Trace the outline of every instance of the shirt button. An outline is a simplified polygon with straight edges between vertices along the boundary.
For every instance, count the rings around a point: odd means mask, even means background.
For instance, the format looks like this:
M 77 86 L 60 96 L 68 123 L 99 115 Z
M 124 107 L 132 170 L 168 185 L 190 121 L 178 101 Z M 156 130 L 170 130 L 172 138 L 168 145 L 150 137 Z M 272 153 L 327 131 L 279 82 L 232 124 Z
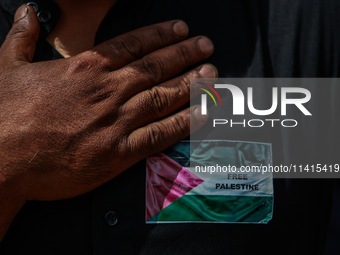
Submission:
M 118 213 L 114 211 L 110 211 L 106 213 L 105 217 L 105 221 L 107 225 L 111 227 L 115 226 L 118 222 Z
M 51 13 L 49 11 L 44 10 L 40 11 L 37 15 L 38 19 L 41 23 L 46 23 L 51 20 Z

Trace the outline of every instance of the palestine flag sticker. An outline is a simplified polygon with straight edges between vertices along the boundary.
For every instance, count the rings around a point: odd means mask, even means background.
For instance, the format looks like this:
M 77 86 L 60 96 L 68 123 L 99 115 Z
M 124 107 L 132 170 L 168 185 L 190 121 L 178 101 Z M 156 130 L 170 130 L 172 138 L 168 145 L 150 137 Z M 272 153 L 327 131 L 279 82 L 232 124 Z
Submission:
M 237 141 L 183 141 L 163 152 L 147 158 L 146 203 L 146 223 L 253 223 L 263 224 L 267 223 L 272 219 L 273 209 L 273 182 L 272 173 L 261 172 L 261 167 L 272 165 L 272 155 L 271 144 Z

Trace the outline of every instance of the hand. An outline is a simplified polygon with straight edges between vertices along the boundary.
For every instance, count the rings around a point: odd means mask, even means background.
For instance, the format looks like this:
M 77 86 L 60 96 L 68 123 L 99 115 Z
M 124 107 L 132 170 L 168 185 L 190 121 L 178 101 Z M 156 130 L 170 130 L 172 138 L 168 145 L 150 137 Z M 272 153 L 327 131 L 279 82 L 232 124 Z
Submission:
M 183 21 L 170 21 L 139 29 L 117 37 L 75 57 L 53 61 L 31 63 L 39 33 L 39 25 L 34 12 L 30 7 L 22 6 L 16 13 L 15 22 L 0 50 L 0 197 L 4 198 L 0 204 L 0 208 L 8 208 L 8 200 L 15 201 L 16 207 L 10 211 L 17 211 L 26 200 L 50 200 L 70 198 L 90 191 L 119 174 L 138 161 L 149 155 L 164 149 L 189 135 L 190 112 L 194 112 L 193 126 L 198 128 L 205 122 L 205 116 L 201 116 L 199 107 L 171 114 L 190 99 L 189 86 L 189 79 L 203 77 L 212 78 L 217 76 L 217 70 L 211 65 L 199 67 L 181 76 L 173 78 L 186 68 L 210 56 L 213 51 L 213 46 L 209 39 L 200 36 L 183 41 L 189 30 Z M 1 212 L 0 222 L 10 218 Z

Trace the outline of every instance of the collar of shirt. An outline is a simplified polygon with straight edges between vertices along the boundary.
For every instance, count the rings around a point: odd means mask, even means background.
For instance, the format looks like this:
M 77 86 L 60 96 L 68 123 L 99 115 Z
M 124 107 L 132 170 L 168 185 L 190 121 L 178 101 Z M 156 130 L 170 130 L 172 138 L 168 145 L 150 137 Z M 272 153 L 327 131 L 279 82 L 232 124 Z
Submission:
M 151 9 L 158 8 L 158 4 L 155 4 L 156 1 L 150 0 L 145 0 L 141 1 L 137 0 L 118 0 L 112 9 L 107 14 L 98 30 L 96 38 L 95 44 L 102 42 L 120 34 L 150 23 L 152 22 L 148 21 L 148 13 Z M 0 8 L 8 14 L 9 22 L 13 24 L 13 18 L 16 11 L 20 5 L 30 3 L 36 10 L 41 27 L 40 38 L 45 38 L 51 31 L 57 23 L 60 11 L 58 5 L 52 0 L 37 0 L 33 1 L 15 0 L 0 0 Z M 112 24 L 119 24 L 113 28 Z
M 54 1 L 50 0 L 37 0 L 29 2 L 30 1 L 16 0 L 0 0 L 0 7 L 5 11 L 12 17 L 14 17 L 14 15 L 19 6 L 23 4 L 28 3 L 36 10 L 38 19 L 40 23 L 41 27 L 41 36 L 44 37 L 53 29 L 56 24 L 58 20 L 59 14 L 59 9 L 57 5 Z
M 144 17 L 148 17 L 143 10 L 149 10 L 155 1 L 151 0 L 138 1 L 140 0 L 118 0 L 114 6 L 108 13 L 102 22 L 97 32 L 95 41 L 95 45 L 112 38 L 118 35 L 145 25 Z M 41 61 L 60 58 L 63 57 L 47 43 L 44 39 L 52 30 L 57 23 L 60 11 L 58 5 L 52 0 L 37 0 L 29 2 L 21 0 L 0 0 L 0 9 L 6 14 L 8 22 L 12 25 L 14 15 L 19 6 L 23 4 L 28 3 L 36 9 L 37 14 L 40 24 L 40 38 L 37 45 L 34 61 Z M 113 26 L 112 24 L 117 24 L 117 26 Z

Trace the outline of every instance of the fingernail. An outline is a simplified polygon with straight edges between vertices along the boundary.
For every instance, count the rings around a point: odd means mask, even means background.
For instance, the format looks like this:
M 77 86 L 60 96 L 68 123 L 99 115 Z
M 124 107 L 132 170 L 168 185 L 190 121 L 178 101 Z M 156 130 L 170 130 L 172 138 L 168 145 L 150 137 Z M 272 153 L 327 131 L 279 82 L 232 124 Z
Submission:
M 193 111 L 193 115 L 195 119 L 202 123 L 205 123 L 206 122 L 208 118 L 208 114 L 206 115 L 202 115 L 201 110 L 201 106 L 195 106 Z
M 201 50 L 203 53 L 208 55 L 212 54 L 214 50 L 214 46 L 211 40 L 206 37 L 201 37 L 198 41 L 199 46 Z
M 218 75 L 216 75 L 216 71 L 214 67 L 211 65 L 207 64 L 205 65 L 204 65 L 200 68 L 199 73 L 202 78 L 214 78 Z
M 17 22 L 23 19 L 27 16 L 29 9 L 30 8 L 26 5 L 21 5 L 18 9 L 15 14 L 14 21 L 15 22 Z
M 189 29 L 186 23 L 182 21 L 176 21 L 178 22 L 174 23 L 173 28 L 174 31 L 177 35 L 182 36 L 187 36 L 187 35 L 189 31 Z
M 30 2 L 25 5 L 30 6 L 34 9 L 34 11 L 37 13 L 39 9 L 39 8 L 37 4 L 38 3 L 32 2 Z

